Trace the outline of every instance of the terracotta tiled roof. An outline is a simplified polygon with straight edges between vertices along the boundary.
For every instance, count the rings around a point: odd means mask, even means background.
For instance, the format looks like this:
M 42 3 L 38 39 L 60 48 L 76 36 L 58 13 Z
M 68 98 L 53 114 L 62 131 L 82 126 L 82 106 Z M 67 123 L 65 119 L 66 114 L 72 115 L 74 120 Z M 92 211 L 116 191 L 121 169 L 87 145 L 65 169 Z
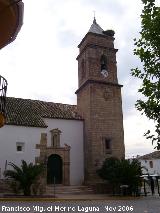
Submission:
M 77 106 L 75 105 L 62 104 L 60 103 L 46 102 L 37 100 L 23 99 L 19 98 L 7 97 L 6 104 L 6 124 L 11 125 L 29 126 L 38 127 L 47 127 L 45 123 L 43 118 L 67 119 L 80 120 L 81 118 L 77 113 Z
M 139 157 L 139 159 L 145 160 L 154 159 L 160 159 L 160 151 L 157 151 L 150 153 Z

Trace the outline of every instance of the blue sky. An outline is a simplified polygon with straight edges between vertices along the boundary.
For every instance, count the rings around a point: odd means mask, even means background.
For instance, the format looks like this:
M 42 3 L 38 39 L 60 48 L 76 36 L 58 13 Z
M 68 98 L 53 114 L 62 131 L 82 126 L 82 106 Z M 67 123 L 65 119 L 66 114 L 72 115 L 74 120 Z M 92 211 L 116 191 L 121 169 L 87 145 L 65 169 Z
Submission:
M 76 97 L 75 92 L 78 86 L 78 68 L 76 58 L 78 54 L 78 50 L 77 46 L 88 31 L 93 21 L 93 11 L 96 11 L 96 18 L 97 22 L 104 30 L 112 28 L 115 32 L 115 48 L 119 49 L 117 56 L 117 62 L 119 83 L 123 85 L 122 94 L 125 138 L 126 152 L 126 156 L 134 156 L 144 154 L 153 151 L 153 147 L 150 142 L 145 140 L 143 133 L 149 128 L 153 129 L 153 123 L 136 111 L 134 106 L 136 99 L 141 96 L 136 92 L 141 82 L 134 78 L 130 74 L 131 69 L 141 65 L 139 61 L 133 54 L 134 43 L 133 39 L 139 35 L 140 27 L 140 16 L 142 7 L 141 0 L 128 1 L 116 0 L 38 0 L 23 0 L 24 4 L 24 23 L 15 41 L 0 51 L 1 74 L 8 80 L 8 96 L 35 99 L 72 104 L 76 104 Z

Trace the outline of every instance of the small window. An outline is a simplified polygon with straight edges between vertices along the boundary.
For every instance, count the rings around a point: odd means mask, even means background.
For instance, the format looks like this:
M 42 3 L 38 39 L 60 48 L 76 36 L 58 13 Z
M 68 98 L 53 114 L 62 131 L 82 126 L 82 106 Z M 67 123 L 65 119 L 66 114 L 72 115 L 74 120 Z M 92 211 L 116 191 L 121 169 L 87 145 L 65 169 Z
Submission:
M 104 150 L 106 154 L 111 154 L 112 150 L 111 149 L 111 139 L 105 138 L 104 143 Z
M 54 135 L 53 136 L 53 147 L 56 147 L 57 141 L 58 138 L 56 134 Z
M 53 134 L 52 143 L 53 148 L 55 145 L 55 136 Z
M 83 79 L 85 76 L 85 63 L 84 58 L 81 63 L 81 78 Z
M 26 143 L 22 142 L 17 142 L 16 144 L 16 148 L 17 152 L 24 152 L 24 144 Z
M 22 146 L 20 145 L 17 146 L 17 151 L 22 151 Z
M 105 149 L 107 150 L 111 149 L 111 143 L 110 139 L 105 139 Z
M 153 168 L 153 161 L 149 161 L 150 168 Z

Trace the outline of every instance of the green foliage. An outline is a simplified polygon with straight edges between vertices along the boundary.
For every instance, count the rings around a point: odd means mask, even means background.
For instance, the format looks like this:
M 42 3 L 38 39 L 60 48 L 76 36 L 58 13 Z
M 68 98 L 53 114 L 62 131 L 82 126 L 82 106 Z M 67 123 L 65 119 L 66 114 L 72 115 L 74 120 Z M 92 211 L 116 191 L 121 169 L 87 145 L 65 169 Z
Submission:
M 117 169 L 119 165 L 119 160 L 117 158 L 111 157 L 112 158 L 108 158 L 105 160 L 101 169 L 97 171 L 100 177 L 107 180 L 111 183 L 113 184 L 117 184 L 119 182 L 118 178 L 119 174 L 118 176 L 119 171 Z
M 149 130 L 144 134 L 147 139 L 152 139 L 152 145 L 155 141 L 158 145 L 154 148 L 160 149 L 160 26 L 160 7 L 155 6 L 155 0 L 141 0 L 144 5 L 141 16 L 141 29 L 139 41 L 135 39 L 135 44 L 136 48 L 134 50 L 134 54 L 139 57 L 143 65 L 143 69 L 136 68 L 132 70 L 131 74 L 136 77 L 142 80 L 142 86 L 138 91 L 145 96 L 145 100 L 137 100 L 136 108 L 144 114 L 150 119 L 154 121 L 155 125 L 155 133 L 151 135 L 151 131 Z
M 18 184 L 19 188 L 20 189 L 21 189 L 26 196 L 31 195 L 31 187 L 36 181 L 38 177 L 42 172 L 43 170 L 43 166 L 41 165 L 34 165 L 31 163 L 27 164 L 26 161 L 22 160 L 22 164 L 21 167 L 19 167 L 13 163 L 9 163 L 9 165 L 13 167 L 13 170 L 6 170 L 4 174 L 6 176 L 4 177 L 12 178 L 14 182 Z
M 135 192 L 140 184 L 141 182 L 140 177 L 142 174 L 141 170 L 141 166 L 137 159 L 133 159 L 132 161 L 126 160 L 124 159 L 120 160 L 116 158 L 110 157 L 112 158 L 107 158 L 104 162 L 101 169 L 100 168 L 97 172 L 101 178 L 106 180 L 112 185 L 113 189 L 113 193 L 119 189 L 121 185 L 128 185 L 129 187 L 130 193 Z

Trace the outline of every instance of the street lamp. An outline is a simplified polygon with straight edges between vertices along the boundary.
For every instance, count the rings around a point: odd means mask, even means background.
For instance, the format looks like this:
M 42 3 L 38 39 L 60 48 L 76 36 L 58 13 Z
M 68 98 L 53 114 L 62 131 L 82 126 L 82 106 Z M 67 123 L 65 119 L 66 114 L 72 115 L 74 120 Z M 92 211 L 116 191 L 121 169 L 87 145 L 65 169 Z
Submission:
M 0 75 L 0 128 L 4 126 L 5 122 L 5 116 L 6 100 L 7 84 L 7 80 L 3 77 Z

